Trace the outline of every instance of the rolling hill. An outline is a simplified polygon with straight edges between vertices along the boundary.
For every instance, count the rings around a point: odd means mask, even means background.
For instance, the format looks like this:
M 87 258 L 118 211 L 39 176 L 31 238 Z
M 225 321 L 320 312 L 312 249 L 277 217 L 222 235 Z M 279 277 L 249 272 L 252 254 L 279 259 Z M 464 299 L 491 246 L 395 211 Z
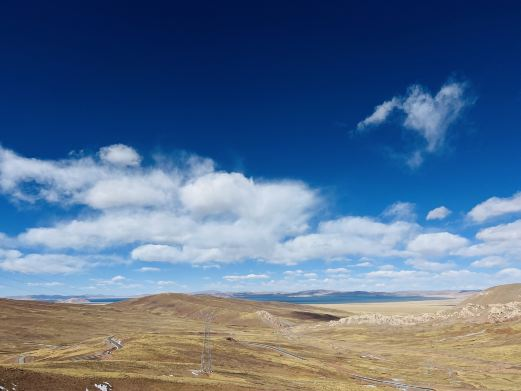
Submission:
M 508 284 L 489 288 L 483 291 L 477 293 L 461 303 L 461 305 L 471 304 L 482 305 L 500 304 L 504 304 L 512 302 L 521 302 L 521 284 Z
M 477 322 L 464 318 L 449 323 L 433 322 L 426 324 L 398 326 L 371 324 L 339 324 L 335 319 L 350 315 L 338 311 L 294 304 L 263 302 L 206 296 L 177 294 L 161 294 L 105 305 L 50 303 L 32 301 L 0 300 L 0 386 L 9 391 L 74 391 L 97 390 L 95 384 L 110 384 L 110 391 L 220 390 L 224 391 L 253 390 L 279 391 L 290 390 L 360 391 L 372 386 L 385 390 L 400 388 L 411 390 L 517 390 L 521 380 L 521 318 L 509 318 L 496 322 Z M 206 377 L 193 371 L 199 369 L 205 324 L 203 318 L 209 311 L 215 315 L 209 336 L 212 349 L 213 372 Z M 491 288 L 491 294 L 483 295 L 490 300 L 509 300 L 518 294 L 515 286 Z M 111 340 L 122 341 L 117 346 Z

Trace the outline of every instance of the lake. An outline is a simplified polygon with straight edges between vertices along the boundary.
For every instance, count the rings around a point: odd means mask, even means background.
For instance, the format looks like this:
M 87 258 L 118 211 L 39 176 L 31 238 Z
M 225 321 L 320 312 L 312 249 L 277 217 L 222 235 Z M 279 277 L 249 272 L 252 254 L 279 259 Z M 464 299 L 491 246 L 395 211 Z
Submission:
M 233 296 L 236 298 L 258 301 L 274 301 L 301 304 L 330 304 L 353 303 L 368 303 L 391 302 L 414 301 L 445 299 L 420 296 L 409 296 L 363 292 L 346 292 L 312 296 L 299 296 L 280 294 L 238 294 Z

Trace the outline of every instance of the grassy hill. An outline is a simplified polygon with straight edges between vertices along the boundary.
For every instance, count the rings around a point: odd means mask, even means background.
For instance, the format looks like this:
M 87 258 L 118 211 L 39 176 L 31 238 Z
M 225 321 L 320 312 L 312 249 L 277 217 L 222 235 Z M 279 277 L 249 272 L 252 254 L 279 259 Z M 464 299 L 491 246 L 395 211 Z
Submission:
M 180 317 L 192 319 L 202 319 L 202 314 L 209 311 L 215 313 L 214 322 L 221 324 L 259 325 L 259 318 L 256 314 L 257 311 L 267 311 L 272 314 L 290 321 L 322 320 L 332 320 L 346 315 L 345 311 L 315 308 L 315 307 L 284 303 L 272 302 L 257 302 L 249 300 L 245 300 L 202 295 L 193 295 L 170 293 L 166 293 L 134 299 L 112 304 L 111 307 L 121 310 L 144 311 L 158 315 L 172 314 Z

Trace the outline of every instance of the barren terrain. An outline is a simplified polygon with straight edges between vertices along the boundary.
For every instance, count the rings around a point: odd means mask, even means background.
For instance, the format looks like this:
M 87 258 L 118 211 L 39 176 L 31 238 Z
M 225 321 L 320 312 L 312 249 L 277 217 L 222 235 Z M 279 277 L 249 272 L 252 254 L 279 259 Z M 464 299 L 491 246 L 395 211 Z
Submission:
M 0 300 L 0 390 L 82 390 L 263 390 L 365 390 L 369 389 L 446 390 L 518 390 L 521 383 L 521 315 L 517 313 L 519 285 L 496 287 L 461 303 L 436 303 L 447 308 L 431 308 L 425 316 L 409 308 L 411 304 L 397 303 L 367 305 L 363 311 L 350 305 L 316 307 L 175 294 L 156 295 L 104 306 L 91 306 L 80 304 L 54 304 L 26 301 Z M 208 375 L 194 373 L 200 366 L 205 316 L 211 313 L 213 317 L 210 336 L 213 372 Z M 421 322 L 400 322 L 406 319 L 429 318 Z M 401 312 L 395 308 L 405 306 Z

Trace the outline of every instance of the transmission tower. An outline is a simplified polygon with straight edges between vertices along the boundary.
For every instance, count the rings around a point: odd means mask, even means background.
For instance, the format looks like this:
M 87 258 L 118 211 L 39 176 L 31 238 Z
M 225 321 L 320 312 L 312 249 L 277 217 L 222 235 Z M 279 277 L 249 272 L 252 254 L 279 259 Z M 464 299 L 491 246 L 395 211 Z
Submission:
M 204 332 L 203 347 L 201 355 L 201 365 L 200 372 L 209 375 L 212 371 L 212 349 L 210 337 L 211 337 L 211 324 L 213 320 L 214 316 L 214 312 L 207 312 L 203 314 L 204 328 Z

